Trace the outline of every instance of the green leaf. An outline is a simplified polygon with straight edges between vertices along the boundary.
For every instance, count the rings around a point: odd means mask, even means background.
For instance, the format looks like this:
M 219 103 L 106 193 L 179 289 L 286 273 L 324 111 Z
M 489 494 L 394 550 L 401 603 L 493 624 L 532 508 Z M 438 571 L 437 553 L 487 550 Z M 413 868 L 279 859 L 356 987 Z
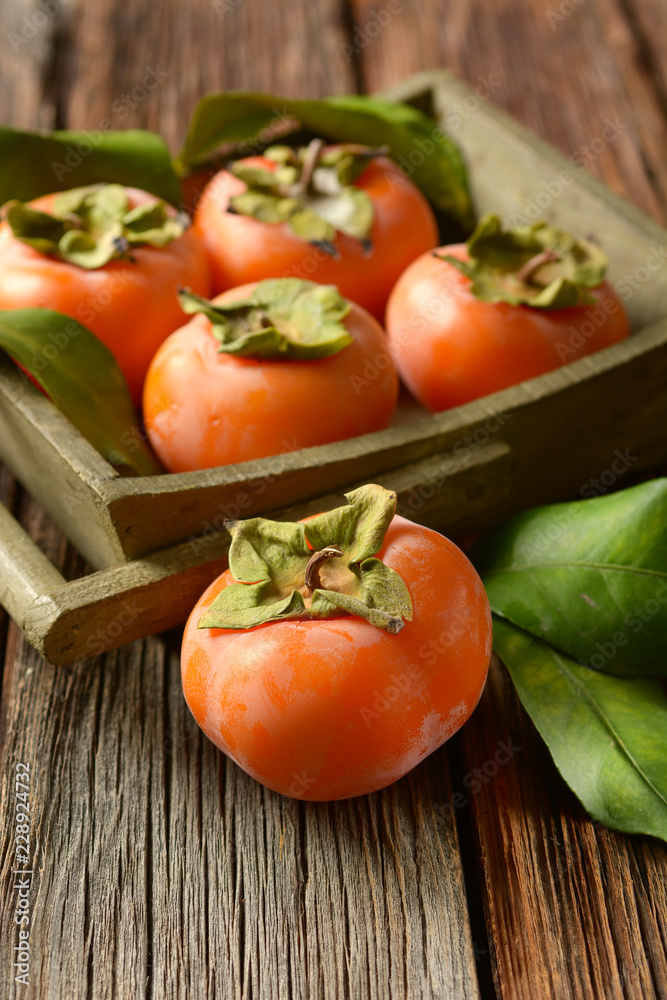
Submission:
M 608 260 L 597 245 L 587 240 L 576 239 L 566 232 L 541 222 L 504 231 L 498 217 L 489 213 L 481 219 L 467 244 L 470 261 L 463 261 L 450 255 L 440 256 L 471 279 L 471 292 L 481 301 L 506 303 L 550 310 L 577 307 L 596 302 L 587 289 L 597 287 L 604 279 Z
M 405 171 L 436 207 L 459 221 L 467 228 L 473 228 L 473 214 L 465 167 L 457 146 L 428 116 L 409 106 L 358 95 L 337 96 L 319 100 L 295 100 L 268 94 L 237 91 L 205 95 L 196 106 L 184 145 L 177 159 L 177 168 L 183 175 L 202 163 L 223 144 L 243 144 L 241 153 L 266 145 L 275 131 L 301 126 L 315 135 L 330 141 L 388 148 L 388 155 Z
M 494 621 L 494 648 L 507 666 L 522 702 L 546 743 L 559 771 L 590 814 L 597 820 L 621 832 L 649 834 L 667 840 L 667 698 L 658 681 L 622 679 L 603 675 L 580 665 L 524 631 L 502 620 Z
M 542 507 L 520 515 L 484 537 L 470 555 L 483 579 L 493 610 L 576 660 L 617 676 L 654 676 L 667 674 L 667 479 L 662 478 L 602 497 Z M 632 457 L 618 452 L 614 460 L 626 469 Z
M 5 208 L 6 217 L 15 238 L 30 245 L 39 252 L 86 269 L 97 269 L 118 258 L 128 259 L 131 247 L 143 245 L 163 246 L 182 235 L 185 227 L 181 219 L 169 216 L 164 201 L 146 204 L 130 209 L 128 195 L 120 184 L 102 184 L 70 190 L 55 197 L 52 213 L 37 211 L 30 206 L 17 201 L 10 201 Z
M 60 410 L 95 448 L 109 461 L 116 465 L 125 465 L 142 475 L 160 474 L 163 470 L 144 443 L 138 430 L 138 421 L 124 377 L 111 352 L 86 328 L 66 315 L 45 309 L 0 310 L 0 347 L 32 374 Z
M 11 199 L 29 201 L 42 195 L 103 182 L 110 182 L 143 189 L 177 206 L 182 200 L 180 183 L 172 164 L 169 149 L 161 136 L 146 130 L 28 132 L 4 126 L 0 128 L 0 160 L 2 167 L 0 178 L 0 205 Z
M 197 623 L 199 628 L 250 628 L 273 621 L 292 619 L 328 619 L 347 613 L 361 617 L 391 634 L 397 634 L 412 617 L 412 605 L 409 592 L 402 578 L 379 559 L 367 557 L 381 549 L 386 530 L 395 512 L 397 495 L 373 484 L 348 494 L 349 505 L 314 519 L 307 523 L 276 522 L 261 518 L 230 522 L 226 526 L 232 537 L 229 556 L 230 571 L 237 582 L 223 589 Z M 327 582 L 323 585 L 320 575 L 324 570 Z
M 219 342 L 219 351 L 242 357 L 293 360 L 324 358 L 337 353 L 352 343 L 352 337 L 343 321 L 351 307 L 335 287 L 293 278 L 261 280 L 247 299 L 215 304 L 186 290 L 179 292 L 179 300 L 184 311 L 189 314 L 202 313 L 211 321 L 213 334 Z

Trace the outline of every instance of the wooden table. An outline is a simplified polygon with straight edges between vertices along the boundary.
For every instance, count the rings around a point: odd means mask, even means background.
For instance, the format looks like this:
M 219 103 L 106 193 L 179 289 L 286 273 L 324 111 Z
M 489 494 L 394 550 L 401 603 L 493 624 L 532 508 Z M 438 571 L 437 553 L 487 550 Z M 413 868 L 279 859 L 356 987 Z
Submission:
M 195 726 L 180 694 L 178 633 L 155 637 L 69 669 L 52 667 L 28 647 L 17 627 L 0 616 L 4 669 L 0 720 L 2 784 L 0 996 L 27 998 L 133 997 L 400 998 L 667 998 L 667 850 L 657 840 L 617 835 L 591 822 L 558 775 L 500 666 L 493 669 L 481 706 L 465 729 L 404 780 L 377 795 L 335 804 L 302 804 L 266 791 L 211 747 Z M 21 127 L 98 128 L 109 116 L 117 127 L 144 126 L 161 130 L 176 147 L 196 98 L 209 89 L 248 87 L 312 96 L 385 88 L 419 69 L 449 65 L 486 99 L 503 107 L 663 222 L 667 205 L 667 9 L 661 0 L 377 0 L 293 0 L 288 5 L 255 0 L 94 2 L 72 0 L 4 0 L 0 60 L 0 119 Z M 14 984 L 15 905 L 12 870 L 15 764 L 30 762 L 33 866 L 29 986 Z M 4 471 L 0 496 L 64 574 L 73 577 L 86 569 L 59 532 Z

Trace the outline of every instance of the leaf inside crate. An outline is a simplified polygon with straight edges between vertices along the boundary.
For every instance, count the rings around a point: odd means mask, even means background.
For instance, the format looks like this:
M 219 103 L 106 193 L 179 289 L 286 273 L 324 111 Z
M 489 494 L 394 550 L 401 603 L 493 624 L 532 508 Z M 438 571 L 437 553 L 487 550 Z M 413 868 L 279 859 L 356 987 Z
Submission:
M 389 155 L 425 194 L 435 207 L 457 221 L 468 231 L 474 226 L 474 216 L 464 161 L 456 144 L 432 119 L 412 106 L 359 95 L 345 95 L 316 100 L 294 100 L 271 94 L 236 91 L 206 95 L 196 106 L 184 144 L 175 162 L 179 172 L 186 174 L 203 163 L 223 145 L 237 146 L 235 156 L 251 155 L 269 143 L 275 135 L 300 129 L 322 138 L 338 142 L 388 148 Z
M 0 311 L 0 347 L 33 376 L 58 408 L 93 446 L 113 465 L 128 467 L 140 475 L 150 476 L 163 471 L 138 431 L 139 421 L 123 375 L 112 353 L 85 327 L 70 317 L 51 310 L 35 308 Z
M 176 206 L 182 201 L 180 183 L 174 171 L 168 147 L 161 135 L 145 130 L 77 131 L 29 132 L 0 125 L 0 206 L 10 199 L 27 201 L 45 194 L 81 187 L 100 182 L 112 182 L 143 189 Z

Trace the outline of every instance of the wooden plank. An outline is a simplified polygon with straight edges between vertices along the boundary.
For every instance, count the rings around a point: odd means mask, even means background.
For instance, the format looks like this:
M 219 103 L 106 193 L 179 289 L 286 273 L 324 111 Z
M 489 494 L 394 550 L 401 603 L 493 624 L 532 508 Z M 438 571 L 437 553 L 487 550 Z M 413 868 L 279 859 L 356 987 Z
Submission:
M 176 643 L 153 638 L 100 658 L 56 669 L 30 650 L 14 624 L 10 629 L 2 707 L 6 720 L 1 754 L 0 816 L 8 837 L 15 808 L 10 781 L 16 761 L 29 759 L 34 765 L 32 840 L 37 877 L 31 886 L 32 954 L 29 988 L 16 987 L 11 978 L 15 897 L 9 878 L 11 839 L 1 856 L 0 995 L 10 998 L 194 997 L 402 997 L 411 981 L 424 997 L 479 996 L 455 827 L 437 804 L 448 799 L 447 761 L 441 753 L 391 791 L 337 806 L 302 805 L 264 791 L 205 742 L 182 702 Z M 280 8 L 249 0 L 213 16 L 211 3 L 177 4 L 172 0 L 158 10 L 141 3 L 119 8 L 108 3 L 79 5 L 59 49 L 69 55 L 56 86 L 67 125 L 97 127 L 137 82 L 137 68 L 159 65 L 169 71 L 162 86 L 122 120 L 112 111 L 115 125 L 161 123 L 174 140 L 196 95 L 209 88 L 244 85 L 315 94 L 352 89 L 339 44 L 345 37 L 338 4 L 322 0 Z M 22 518 L 31 535 L 39 533 L 35 506 L 29 504 Z M 44 547 L 51 556 L 63 538 L 56 533 Z M 55 564 L 62 570 L 69 555 L 61 550 Z
M 500 663 L 495 664 L 476 715 L 459 737 L 464 751 L 460 774 L 453 781 L 469 788 L 467 807 L 471 810 L 492 950 L 498 995 L 516 1000 L 533 1000 L 537 996 L 573 1000 L 588 997 L 622 1000 L 629 997 L 664 998 L 667 994 L 667 846 L 651 838 L 618 835 L 591 821 L 558 774 L 545 747 L 519 703 L 509 676 Z M 497 755 L 500 742 L 510 746 L 511 754 Z
M 462 4 L 435 0 L 405 1 L 380 31 L 364 30 L 387 4 L 379 0 L 351 0 L 360 32 L 356 56 L 361 62 L 361 72 L 369 90 L 383 89 L 418 71 L 438 66 L 449 67 L 478 92 L 479 104 L 451 108 L 448 118 L 449 130 L 454 138 L 477 111 L 493 102 L 609 184 L 613 190 L 625 194 L 648 213 L 663 220 L 664 150 L 667 143 L 667 119 L 632 38 L 632 16 L 626 16 L 623 0 L 589 0 L 585 3 L 560 4 L 529 0 L 519 5 L 512 0 L 487 3 L 483 0 Z M 605 140 L 605 125 L 621 122 L 616 134 Z M 646 26 L 651 32 L 656 21 L 646 7 Z M 655 51 L 663 53 L 658 40 Z
M 14 632 L 14 665 L 8 679 L 11 709 L 7 739 L 0 762 L 6 776 L 18 760 L 32 763 L 33 857 L 38 876 L 32 884 L 31 988 L 15 993 L 8 980 L 14 935 L 1 934 L 3 996 L 90 998 L 137 996 L 283 997 L 360 998 L 404 998 L 407 983 L 423 997 L 477 997 L 467 957 L 465 898 L 458 861 L 455 827 L 442 805 L 451 795 L 443 752 L 386 792 L 338 804 L 302 804 L 263 789 L 205 741 L 181 700 L 177 648 L 157 640 L 62 672 L 41 661 Z M 15 895 L 7 890 L 11 853 L 3 855 L 2 927 L 12 928 Z M 0 801 L 3 818 L 13 811 L 12 784 L 5 780 Z
M 104 478 L 117 476 L 114 470 L 53 405 L 50 401 L 22 378 L 15 366 L 0 353 L 0 452 L 27 489 L 41 501 L 43 505 L 67 533 L 80 552 L 96 566 L 114 564 L 124 559 L 123 549 L 111 527 L 109 515 L 98 494 L 97 483 Z
M 45 590 L 64 587 L 66 581 L 50 562 L 35 545 L 4 505 L 0 504 L 0 537 L 2 541 L 0 545 L 0 602 L 19 625 L 23 624 L 27 611 Z
M 94 655 L 184 622 L 205 587 L 225 568 L 229 539 L 226 531 L 216 531 L 145 558 L 100 571 L 67 584 L 5 509 L 0 507 L 0 567 L 7 570 L 8 587 L 0 590 L 0 596 L 31 643 L 53 663 L 67 665 L 82 657 Z M 465 529 L 485 505 L 488 491 L 500 502 L 509 494 L 511 454 L 507 446 L 497 440 L 466 451 L 459 456 L 430 458 L 379 478 L 380 485 L 397 490 L 399 512 L 427 525 L 441 526 L 444 515 L 457 511 L 458 525 Z M 293 520 L 337 506 L 342 499 L 334 494 L 318 498 L 271 515 L 279 519 Z
M 56 92 L 52 85 L 56 69 L 56 40 L 66 24 L 70 21 L 71 11 L 66 4 L 55 4 L 47 16 L 39 0 L 7 0 L 3 5 L 3 31 L 0 40 L 0 59 L 3 87 L 0 96 L 0 121 L 22 128 L 58 128 L 59 109 L 57 105 Z
M 450 747 L 454 787 L 466 801 L 456 815 L 461 840 L 471 837 L 465 877 L 472 887 L 481 885 L 488 942 L 481 942 L 482 967 L 487 965 L 498 997 L 504 1000 L 662 998 L 667 997 L 667 903 L 665 885 L 667 850 L 655 840 L 614 834 L 591 822 L 558 775 L 538 734 L 522 709 L 504 669 L 495 666 L 476 714 Z M 407 5 L 359 53 L 362 74 L 372 87 L 386 87 L 403 74 L 437 64 L 447 64 L 477 90 L 477 101 L 455 98 L 444 112 L 453 134 L 465 146 L 467 132 L 494 129 L 486 110 L 495 102 L 566 153 L 573 174 L 578 162 L 659 219 L 664 219 L 666 108 L 656 81 L 667 36 L 659 27 L 665 17 L 650 0 L 590 0 L 586 4 L 491 3 L 448 4 L 429 0 Z M 540 200 L 546 214 L 574 227 L 590 225 L 565 184 L 563 196 L 551 197 L 557 177 L 522 159 L 522 164 L 534 178 L 517 199 L 502 181 L 512 167 L 512 152 L 508 147 L 497 165 L 497 181 L 475 191 L 480 205 L 491 199 L 510 217 Z M 619 384 L 610 435 L 621 440 L 629 413 Z M 571 448 L 596 414 L 581 412 L 569 428 Z M 652 75 L 636 35 L 640 17 L 645 40 L 650 36 L 656 71 Z M 385 5 L 357 0 L 354 5 L 359 25 Z M 664 292 L 643 269 L 643 286 L 661 298 Z M 616 279 L 634 275 L 640 261 L 616 271 Z M 665 373 L 646 393 L 664 395 Z M 549 489 L 559 480 L 559 458 L 555 459 Z M 566 404 L 550 420 L 569 419 Z M 579 488 L 591 484 L 582 464 Z M 499 742 L 518 749 L 498 756 Z M 479 180 L 476 155 L 471 161 L 475 185 Z M 526 454 L 520 467 L 533 468 Z M 621 123 L 605 134 L 607 123 Z M 548 428 L 546 413 L 538 427 Z M 502 436 L 511 441 L 508 425 Z

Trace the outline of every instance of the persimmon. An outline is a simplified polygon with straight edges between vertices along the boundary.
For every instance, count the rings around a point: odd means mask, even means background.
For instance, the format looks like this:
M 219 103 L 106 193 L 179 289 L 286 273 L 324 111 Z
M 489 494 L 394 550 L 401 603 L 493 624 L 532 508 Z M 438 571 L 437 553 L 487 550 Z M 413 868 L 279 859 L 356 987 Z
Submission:
M 302 151 L 274 145 L 262 155 L 243 158 L 217 174 L 204 191 L 195 214 L 194 225 L 209 255 L 214 293 L 246 283 L 272 277 L 295 277 L 336 285 L 344 296 L 364 307 L 382 322 L 387 297 L 395 281 L 412 260 L 438 244 L 438 230 L 434 214 L 422 193 L 390 159 L 358 146 L 326 146 L 316 139 Z
M 183 322 L 177 295 L 178 287 L 185 284 L 204 296 L 209 293 L 209 273 L 206 255 L 191 227 L 187 228 L 174 209 L 145 191 L 109 184 L 46 195 L 26 204 L 11 202 L 5 207 L 6 221 L 0 223 L 0 310 L 42 306 L 72 317 L 88 328 L 112 351 L 122 370 L 135 402 L 139 402 L 145 373 L 158 345 Z
M 598 247 L 588 240 L 576 240 L 559 230 L 540 223 L 504 233 L 495 215 L 484 218 L 467 244 L 449 245 L 421 256 L 408 267 L 392 291 L 387 309 L 386 324 L 391 350 L 403 381 L 424 406 L 435 412 L 459 405 L 544 373 L 620 341 L 631 333 L 622 301 L 610 283 L 604 279 L 607 259 Z
M 202 594 L 186 625 L 181 656 L 183 693 L 196 722 L 213 743 L 265 786 L 292 797 L 315 801 L 340 799 L 375 791 L 396 781 L 451 737 L 471 715 L 481 695 L 490 662 L 492 633 L 490 608 L 482 582 L 466 556 L 446 537 L 394 514 L 397 495 L 371 484 L 346 495 L 350 504 L 297 524 L 255 519 L 230 523 L 230 567 Z
M 162 344 L 148 370 L 143 397 L 144 417 L 151 444 L 166 468 L 175 473 L 250 460 L 364 434 L 387 427 L 392 417 L 398 396 L 398 377 L 387 349 L 386 334 L 374 318 L 359 306 L 343 299 L 335 288 L 297 279 L 276 279 L 234 288 L 208 302 L 185 292 L 182 296 L 183 307 L 196 315 Z

